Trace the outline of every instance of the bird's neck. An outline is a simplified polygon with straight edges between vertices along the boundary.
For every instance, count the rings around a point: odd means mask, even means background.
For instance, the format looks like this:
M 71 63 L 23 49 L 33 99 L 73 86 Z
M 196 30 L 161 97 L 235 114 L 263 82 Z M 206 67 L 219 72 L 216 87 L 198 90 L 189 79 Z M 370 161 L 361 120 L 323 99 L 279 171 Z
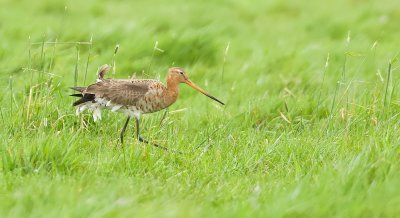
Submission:
M 166 94 L 167 95 L 166 98 L 167 104 L 170 105 L 174 103 L 177 99 L 179 94 L 179 82 L 175 82 L 177 81 L 167 79 Z

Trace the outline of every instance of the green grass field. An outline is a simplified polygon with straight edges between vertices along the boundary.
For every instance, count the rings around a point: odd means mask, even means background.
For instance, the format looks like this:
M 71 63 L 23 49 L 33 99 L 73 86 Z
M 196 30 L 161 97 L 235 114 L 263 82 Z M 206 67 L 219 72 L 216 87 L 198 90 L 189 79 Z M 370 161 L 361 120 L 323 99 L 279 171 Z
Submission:
M 343 0 L 333 1 L 208 1 L 159 0 L 151 1 L 28 1 L 0 0 L 0 7 L 0 141 L 0 217 L 290 217 L 394 217 L 400 215 L 400 95 L 399 91 L 400 1 L 378 1 Z M 141 120 L 142 136 L 172 149 L 179 150 L 182 154 L 170 153 L 138 142 L 134 137 L 134 122 L 130 124 L 123 148 L 118 144 L 119 132 L 125 120 L 125 115 L 104 111 L 102 121 L 94 123 L 90 112 L 76 118 L 68 86 L 87 85 L 95 81 L 98 66 L 115 63 L 115 74 L 110 72 L 109 77 L 164 78 L 168 67 L 180 66 L 186 69 L 192 80 L 227 104 L 223 107 L 185 85 L 181 85 L 180 99 L 166 111 L 146 115 Z M 114 55 L 116 45 L 119 51 Z

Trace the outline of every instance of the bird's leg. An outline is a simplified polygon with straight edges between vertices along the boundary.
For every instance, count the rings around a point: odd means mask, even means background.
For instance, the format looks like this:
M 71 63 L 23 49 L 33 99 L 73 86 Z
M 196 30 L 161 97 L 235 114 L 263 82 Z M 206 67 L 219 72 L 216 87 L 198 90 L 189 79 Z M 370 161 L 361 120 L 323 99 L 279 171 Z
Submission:
M 168 151 L 168 149 L 167 148 L 154 143 L 149 143 L 147 140 L 143 139 L 140 135 L 139 124 L 139 120 L 136 116 L 135 118 L 136 122 L 136 136 L 139 141 L 147 144 L 151 144 L 154 145 L 154 146 L 165 150 Z
M 129 115 L 121 131 L 120 136 L 121 144 L 123 144 L 123 137 L 126 130 L 128 124 L 130 120 L 130 116 Z

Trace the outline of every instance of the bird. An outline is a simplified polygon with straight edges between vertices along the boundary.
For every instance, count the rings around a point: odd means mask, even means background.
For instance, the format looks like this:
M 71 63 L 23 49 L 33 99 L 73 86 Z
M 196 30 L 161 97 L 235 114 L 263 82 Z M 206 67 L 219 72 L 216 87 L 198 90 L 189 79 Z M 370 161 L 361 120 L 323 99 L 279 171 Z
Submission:
M 199 87 L 189 79 L 188 75 L 182 67 L 173 67 L 168 70 L 165 84 L 158 80 L 148 79 L 122 79 L 104 78 L 105 74 L 110 70 L 110 66 L 106 64 L 100 67 L 98 71 L 98 77 L 96 82 L 86 87 L 70 87 L 70 89 L 80 92 L 71 96 L 80 98 L 72 104 L 76 107 L 76 116 L 86 110 L 93 112 L 93 118 L 95 122 L 101 119 L 101 110 L 108 109 L 114 112 L 119 112 L 125 114 L 127 118 L 120 132 L 120 141 L 123 145 L 125 131 L 132 116 L 136 122 L 136 137 L 141 143 L 152 144 L 157 147 L 167 150 L 167 148 L 155 143 L 151 143 L 140 136 L 140 129 L 139 121 L 142 114 L 153 113 L 164 109 L 175 103 L 179 95 L 179 84 L 183 82 L 201 93 L 224 106 L 224 103 L 211 95 Z

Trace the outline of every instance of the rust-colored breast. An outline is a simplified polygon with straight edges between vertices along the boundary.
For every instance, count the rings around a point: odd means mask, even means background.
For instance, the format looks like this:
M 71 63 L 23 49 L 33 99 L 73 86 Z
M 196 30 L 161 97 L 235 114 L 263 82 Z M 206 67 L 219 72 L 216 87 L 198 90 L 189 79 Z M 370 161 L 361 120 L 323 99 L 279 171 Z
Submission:
M 144 113 L 150 113 L 158 111 L 164 109 L 169 106 L 176 101 L 177 95 L 175 96 L 171 96 L 170 91 L 163 84 L 159 83 L 154 83 L 149 86 L 149 90 L 148 91 L 143 97 L 139 99 L 137 103 L 137 107 Z

